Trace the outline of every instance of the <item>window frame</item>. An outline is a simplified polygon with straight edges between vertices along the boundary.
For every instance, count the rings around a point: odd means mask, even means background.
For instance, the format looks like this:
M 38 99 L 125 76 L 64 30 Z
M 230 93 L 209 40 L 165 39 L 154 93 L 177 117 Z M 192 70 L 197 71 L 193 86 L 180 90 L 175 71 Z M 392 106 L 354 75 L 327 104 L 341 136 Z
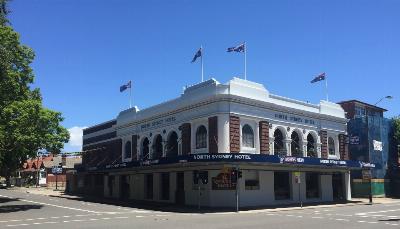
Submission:
M 250 124 L 246 123 L 241 127 L 241 146 L 245 148 L 254 149 L 256 148 L 255 139 L 255 133 L 253 128 Z M 244 134 L 244 130 L 247 126 L 251 132 L 252 138 L 252 144 L 249 145 L 245 144 L 245 136 L 249 136 L 251 134 L 249 133 Z
M 197 127 L 195 133 L 195 149 L 198 150 L 203 150 L 208 148 L 208 131 L 205 125 L 201 124 L 198 126 Z M 204 128 L 205 132 L 204 136 L 201 136 L 201 139 L 198 137 L 200 129 L 201 129 Z M 204 144 L 201 144 L 200 146 L 199 140 L 201 140 L 204 142 L 200 142 Z

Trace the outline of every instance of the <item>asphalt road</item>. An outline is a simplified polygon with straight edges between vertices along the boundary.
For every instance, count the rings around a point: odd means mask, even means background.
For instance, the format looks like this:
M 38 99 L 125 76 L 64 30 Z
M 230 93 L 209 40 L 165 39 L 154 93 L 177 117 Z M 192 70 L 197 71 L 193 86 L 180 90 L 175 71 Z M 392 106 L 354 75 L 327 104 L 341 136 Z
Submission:
M 321 228 L 325 229 L 352 228 L 387 228 L 400 229 L 400 200 L 384 204 L 346 206 L 323 208 L 318 207 L 310 209 L 292 210 L 288 209 L 279 211 L 263 210 L 246 211 L 238 213 L 232 212 L 202 213 L 182 213 L 151 210 L 97 203 L 31 194 L 12 190 L 0 190 L 0 228 L 100 228 L 161 228 L 165 229 L 174 228 L 206 229 L 215 228 L 239 229 L 247 228 L 280 228 L 284 229 Z

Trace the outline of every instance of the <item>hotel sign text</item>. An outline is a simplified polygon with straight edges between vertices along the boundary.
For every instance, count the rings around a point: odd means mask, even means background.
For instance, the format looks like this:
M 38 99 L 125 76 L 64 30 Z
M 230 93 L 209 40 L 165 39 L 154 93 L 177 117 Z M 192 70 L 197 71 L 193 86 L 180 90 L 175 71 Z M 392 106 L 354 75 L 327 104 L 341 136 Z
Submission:
M 172 116 L 173 117 L 169 117 L 162 119 L 156 120 L 151 122 L 145 123 L 141 125 L 141 130 L 145 130 L 146 129 L 158 127 L 164 124 L 168 124 L 173 122 L 176 121 L 176 117 Z

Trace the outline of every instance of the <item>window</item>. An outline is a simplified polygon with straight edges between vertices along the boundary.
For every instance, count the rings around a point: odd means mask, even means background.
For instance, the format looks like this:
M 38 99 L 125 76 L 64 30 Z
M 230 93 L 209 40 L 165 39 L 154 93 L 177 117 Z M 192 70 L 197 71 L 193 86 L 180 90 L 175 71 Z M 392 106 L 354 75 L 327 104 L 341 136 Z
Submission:
M 302 152 L 300 143 L 300 139 L 298 133 L 295 131 L 293 131 L 291 135 L 291 152 L 292 156 L 298 157 L 302 156 Z
M 329 137 L 328 140 L 328 149 L 329 155 L 335 155 L 335 143 L 333 138 L 331 137 Z
M 246 171 L 245 174 L 245 189 L 248 190 L 259 190 L 259 176 L 258 171 Z
M 153 154 L 152 159 L 158 159 L 162 157 L 163 152 L 162 139 L 161 135 L 157 135 L 155 138 L 153 145 Z
M 310 157 L 317 157 L 317 152 L 316 150 L 314 137 L 310 134 L 308 134 L 307 137 L 307 156 Z
M 364 107 L 356 106 L 355 107 L 355 116 L 365 116 L 366 112 L 365 108 Z
M 178 136 L 175 131 L 174 131 L 169 134 L 166 147 L 166 151 L 167 157 L 174 157 L 178 156 Z
M 130 158 L 132 157 L 131 152 L 132 154 L 131 150 L 132 152 L 131 147 L 131 143 L 132 142 L 128 141 L 125 143 L 125 150 L 124 159 Z
M 286 152 L 283 141 L 283 135 L 281 131 L 282 130 L 276 129 L 274 133 L 274 154 L 280 156 L 286 156 Z
M 290 199 L 290 179 L 289 172 L 274 172 L 274 186 L 275 200 L 283 200 Z
M 197 129 L 196 134 L 196 149 L 208 148 L 207 147 L 207 132 L 206 128 L 202 125 Z
M 319 198 L 320 194 L 319 175 L 318 173 L 311 173 L 307 172 L 306 175 L 306 198 Z
M 145 138 L 142 143 L 142 159 L 144 160 L 148 160 L 149 158 L 149 142 L 148 138 Z
M 242 144 L 245 148 L 246 147 L 254 148 L 254 134 L 252 128 L 247 124 L 245 124 L 242 129 Z

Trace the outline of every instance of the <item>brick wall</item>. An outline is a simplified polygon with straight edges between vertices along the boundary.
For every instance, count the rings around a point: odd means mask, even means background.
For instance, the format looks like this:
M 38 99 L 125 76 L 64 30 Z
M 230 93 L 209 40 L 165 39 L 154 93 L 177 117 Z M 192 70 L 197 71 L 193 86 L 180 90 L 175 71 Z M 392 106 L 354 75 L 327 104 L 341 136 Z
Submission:
M 183 123 L 179 128 L 180 132 L 181 130 L 182 138 L 182 155 L 185 155 L 190 154 L 191 150 L 191 127 L 190 123 Z
M 259 132 L 260 150 L 260 154 L 270 154 L 269 149 L 269 122 L 265 121 L 260 121 L 259 124 Z
M 339 134 L 339 148 L 340 158 L 343 160 L 349 160 L 348 145 L 348 139 L 347 141 L 348 136 L 343 134 Z
M 209 153 L 218 153 L 218 116 L 208 117 L 208 126 L 209 134 L 208 133 L 209 140 Z
M 229 134 L 230 140 L 230 152 L 233 153 L 239 153 L 240 151 L 240 118 L 236 116 L 230 116 L 229 122 L 229 126 L 230 136 Z
M 328 158 L 328 153 L 327 136 L 327 131 L 320 131 L 320 139 L 322 144 L 321 145 L 321 158 Z

